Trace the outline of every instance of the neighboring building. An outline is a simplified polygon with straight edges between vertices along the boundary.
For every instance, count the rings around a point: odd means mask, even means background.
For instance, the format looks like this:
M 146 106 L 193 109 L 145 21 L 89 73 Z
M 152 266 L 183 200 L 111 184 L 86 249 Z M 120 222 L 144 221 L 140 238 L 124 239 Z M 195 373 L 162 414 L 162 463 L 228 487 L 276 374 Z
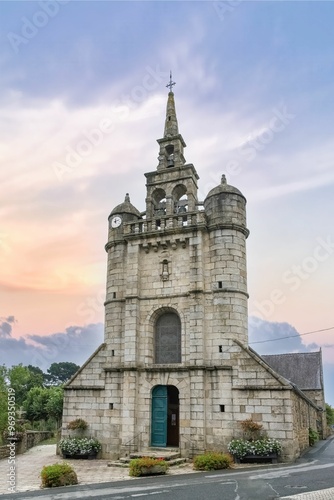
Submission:
M 323 378 L 322 353 L 320 349 L 318 352 L 277 354 L 275 355 L 262 355 L 262 357 L 268 364 L 272 368 L 279 373 L 297 387 L 312 401 L 319 407 L 325 409 L 324 385 Z M 325 411 L 318 415 L 316 431 L 317 430 L 321 438 L 326 438 L 328 434 L 326 416 Z
M 281 439 L 284 445 L 284 458 L 295 458 L 308 444 L 308 428 L 315 427 L 321 413 L 317 404 L 274 370 L 248 346 L 246 239 L 249 233 L 246 224 L 246 199 L 238 189 L 227 184 L 224 175 L 220 184 L 209 192 L 203 202 L 199 202 L 197 195 L 198 176 L 194 166 L 186 163 L 183 153 L 186 144 L 178 129 L 173 92 L 169 91 L 164 133 L 159 141 L 159 162 L 156 170 L 146 174 L 146 211 L 142 213 L 132 205 L 127 193 L 124 202 L 114 208 L 109 217 L 107 287 L 105 307 L 105 341 L 66 386 L 63 419 L 63 435 L 68 434 L 66 423 L 80 416 L 89 422 L 89 434 L 98 438 L 103 444 L 102 453 L 105 458 L 113 458 L 152 447 L 178 447 L 182 456 L 189 456 L 207 449 L 226 449 L 228 441 L 241 434 L 240 421 L 250 417 L 262 423 L 269 436 Z

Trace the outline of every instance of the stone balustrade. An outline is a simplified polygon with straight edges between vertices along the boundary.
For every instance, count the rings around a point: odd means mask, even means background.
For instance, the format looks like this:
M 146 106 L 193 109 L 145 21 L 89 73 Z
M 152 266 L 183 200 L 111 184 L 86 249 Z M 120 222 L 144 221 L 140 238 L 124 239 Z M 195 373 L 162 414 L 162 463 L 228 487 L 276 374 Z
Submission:
M 182 215 L 178 214 L 165 216 L 160 216 L 148 220 L 144 219 L 134 223 L 133 222 L 125 224 L 124 229 L 124 235 L 127 235 L 143 233 L 148 233 L 162 231 L 170 229 L 178 229 L 186 227 L 197 226 L 206 224 L 205 213 L 202 211 L 183 213 Z

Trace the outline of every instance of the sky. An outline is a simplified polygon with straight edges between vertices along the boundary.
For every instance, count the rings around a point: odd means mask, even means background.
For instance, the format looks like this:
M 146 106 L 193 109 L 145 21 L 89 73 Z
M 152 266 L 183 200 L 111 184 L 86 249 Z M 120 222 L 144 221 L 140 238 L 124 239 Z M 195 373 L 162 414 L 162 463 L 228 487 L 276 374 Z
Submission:
M 334 240 L 333 217 L 334 209 L 333 126 L 334 98 L 334 3 L 326 1 L 95 1 L 0 1 L 0 326 L 0 364 L 35 364 L 45 369 L 54 361 L 84 362 L 103 340 L 104 302 L 107 257 L 104 248 L 107 239 L 108 215 L 129 191 L 132 203 L 142 212 L 145 208 L 145 173 L 156 169 L 158 152 L 156 140 L 163 135 L 168 79 L 172 69 L 179 129 L 186 142 L 185 158 L 195 166 L 199 175 L 199 199 L 203 201 L 208 191 L 220 183 L 222 174 L 246 196 L 249 236 L 247 243 L 250 343 L 260 354 L 323 350 L 326 401 L 334 407 L 334 323 L 333 310 Z

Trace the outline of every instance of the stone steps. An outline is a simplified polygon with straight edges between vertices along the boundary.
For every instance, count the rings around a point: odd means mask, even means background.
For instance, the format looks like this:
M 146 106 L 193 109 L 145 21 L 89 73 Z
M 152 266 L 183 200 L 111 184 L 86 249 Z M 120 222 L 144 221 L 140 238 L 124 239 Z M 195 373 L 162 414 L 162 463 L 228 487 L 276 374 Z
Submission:
M 161 458 L 167 461 L 170 466 L 174 466 L 183 464 L 189 461 L 188 459 L 180 457 L 180 450 L 175 448 L 155 448 L 153 449 L 145 449 L 140 452 L 136 452 L 132 453 L 127 457 L 121 457 L 119 460 L 107 463 L 109 467 L 128 467 L 130 460 L 137 458 L 147 457 L 154 458 Z

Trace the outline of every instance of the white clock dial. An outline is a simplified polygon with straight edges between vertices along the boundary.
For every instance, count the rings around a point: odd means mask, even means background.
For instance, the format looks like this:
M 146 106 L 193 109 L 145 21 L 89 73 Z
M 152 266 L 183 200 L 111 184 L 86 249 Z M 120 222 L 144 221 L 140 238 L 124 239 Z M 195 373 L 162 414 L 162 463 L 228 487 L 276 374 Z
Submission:
M 111 226 L 112 228 L 116 228 L 120 226 L 122 222 L 122 218 L 119 216 L 114 216 L 111 220 Z

